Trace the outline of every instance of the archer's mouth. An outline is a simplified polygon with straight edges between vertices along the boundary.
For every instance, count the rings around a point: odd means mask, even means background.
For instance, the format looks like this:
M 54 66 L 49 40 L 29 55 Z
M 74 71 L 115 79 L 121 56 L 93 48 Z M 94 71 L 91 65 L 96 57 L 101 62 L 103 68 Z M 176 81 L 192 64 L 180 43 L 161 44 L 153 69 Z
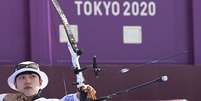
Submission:
M 24 89 L 31 89 L 33 88 L 29 86 L 25 86 L 27 87 L 24 87 Z

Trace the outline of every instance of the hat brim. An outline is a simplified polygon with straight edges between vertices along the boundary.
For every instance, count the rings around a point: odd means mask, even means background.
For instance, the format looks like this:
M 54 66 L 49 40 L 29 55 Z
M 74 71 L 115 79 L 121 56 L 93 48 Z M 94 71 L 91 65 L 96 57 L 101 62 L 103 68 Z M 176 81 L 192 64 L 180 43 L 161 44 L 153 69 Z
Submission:
M 15 85 L 15 79 L 18 74 L 28 71 L 34 72 L 38 74 L 39 74 L 40 77 L 42 81 L 42 85 L 41 83 L 40 89 L 43 89 L 47 86 L 48 82 L 48 78 L 45 72 L 38 70 L 37 70 L 30 68 L 25 68 L 18 70 L 13 73 L 13 74 L 9 76 L 8 81 L 7 81 L 10 88 L 12 88 L 12 89 L 17 91 L 17 89 Z

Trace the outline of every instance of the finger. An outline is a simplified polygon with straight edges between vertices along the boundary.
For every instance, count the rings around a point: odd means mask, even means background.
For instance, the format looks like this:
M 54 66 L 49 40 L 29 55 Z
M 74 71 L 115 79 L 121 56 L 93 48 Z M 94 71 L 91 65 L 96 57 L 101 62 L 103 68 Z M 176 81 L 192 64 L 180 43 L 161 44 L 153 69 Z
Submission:
M 94 100 L 98 99 L 96 97 L 96 91 L 93 87 L 89 85 L 84 85 L 86 86 L 81 87 L 82 91 L 83 91 L 87 94 L 87 98 L 89 98 L 93 100 Z
M 87 87 L 86 86 L 82 86 L 81 88 L 80 86 L 80 90 L 85 92 L 86 93 L 87 91 Z
M 16 93 L 17 99 L 17 101 L 27 101 L 28 99 L 24 94 L 18 93 L 17 95 Z
M 14 95 L 16 94 L 10 93 L 5 96 L 3 101 L 16 101 L 16 97 L 18 96 Z
M 91 86 L 88 86 L 87 90 L 88 88 L 88 92 L 90 92 L 94 94 L 96 94 L 96 90 Z
M 88 96 L 88 98 L 93 99 L 91 100 L 96 100 L 96 96 L 94 94 L 90 93 Z
M 89 86 L 87 88 L 87 96 L 93 100 L 97 99 L 96 98 L 96 92 L 93 87 Z

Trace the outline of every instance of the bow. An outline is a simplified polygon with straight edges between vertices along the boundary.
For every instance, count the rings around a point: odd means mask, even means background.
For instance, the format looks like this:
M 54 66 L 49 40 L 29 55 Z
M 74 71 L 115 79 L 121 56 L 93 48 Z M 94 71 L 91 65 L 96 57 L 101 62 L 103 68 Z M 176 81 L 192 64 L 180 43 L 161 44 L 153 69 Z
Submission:
M 82 71 L 86 69 L 87 68 L 81 68 L 79 62 L 79 58 L 82 53 L 82 52 L 77 46 L 77 44 L 75 40 L 66 16 L 61 8 L 61 7 L 57 0 L 51 0 L 54 6 L 54 7 L 59 15 L 61 19 L 62 23 L 64 26 L 65 31 L 67 35 L 67 45 L 71 55 L 72 63 L 74 70 L 75 75 L 76 73 L 76 84 L 78 89 L 81 89 L 83 87 L 85 87 L 84 80 L 85 82 L 84 77 Z M 115 92 L 106 96 L 100 98 L 95 101 L 105 101 L 112 98 L 114 96 L 131 91 L 136 89 L 139 88 L 152 84 L 159 82 L 163 82 L 167 81 L 168 76 L 162 76 L 153 80 L 146 82 L 139 84 L 141 85 L 134 86 L 130 88 L 123 90 Z M 139 65 L 136 67 L 142 67 L 147 64 L 152 64 L 160 62 L 158 61 L 169 59 L 180 55 L 186 53 L 184 54 L 188 53 L 188 51 L 184 51 L 184 52 L 170 56 L 161 58 L 156 60 L 152 60 L 145 63 L 146 64 Z M 93 60 L 93 66 L 96 78 L 97 76 L 98 78 L 98 72 L 100 72 L 100 68 L 97 67 L 96 61 L 96 57 L 94 57 Z M 85 94 L 82 90 L 80 91 L 81 93 L 80 100 L 83 101 L 87 101 L 90 100 L 86 98 L 86 92 Z M 121 69 L 122 73 L 126 73 L 128 71 L 127 68 Z
M 79 48 L 78 50 L 77 44 L 75 40 L 69 24 L 66 16 L 61 8 L 61 7 L 58 1 L 56 0 L 51 0 L 58 14 L 61 19 L 62 23 L 64 26 L 65 31 L 67 35 L 67 45 L 71 55 L 72 63 L 74 70 L 74 74 L 76 74 L 76 83 L 77 87 L 80 91 L 80 99 L 81 101 L 85 101 L 87 100 L 86 95 L 86 93 L 85 92 L 81 90 L 84 86 L 85 87 L 84 81 L 85 81 L 82 71 L 86 69 L 87 68 L 81 68 L 79 62 L 79 58 L 82 53 L 82 52 Z

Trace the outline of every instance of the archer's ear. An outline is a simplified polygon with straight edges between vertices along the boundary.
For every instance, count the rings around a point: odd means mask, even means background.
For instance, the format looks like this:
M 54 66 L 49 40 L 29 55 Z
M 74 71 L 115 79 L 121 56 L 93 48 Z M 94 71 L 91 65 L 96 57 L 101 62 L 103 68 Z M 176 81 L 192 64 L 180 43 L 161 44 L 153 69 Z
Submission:
M 42 81 L 40 78 L 39 83 L 41 87 L 43 81 Z
M 17 88 L 17 83 L 15 82 L 14 84 L 17 90 L 18 86 Z
M 14 84 L 16 88 L 17 89 L 18 89 L 17 82 L 17 80 L 15 80 Z

